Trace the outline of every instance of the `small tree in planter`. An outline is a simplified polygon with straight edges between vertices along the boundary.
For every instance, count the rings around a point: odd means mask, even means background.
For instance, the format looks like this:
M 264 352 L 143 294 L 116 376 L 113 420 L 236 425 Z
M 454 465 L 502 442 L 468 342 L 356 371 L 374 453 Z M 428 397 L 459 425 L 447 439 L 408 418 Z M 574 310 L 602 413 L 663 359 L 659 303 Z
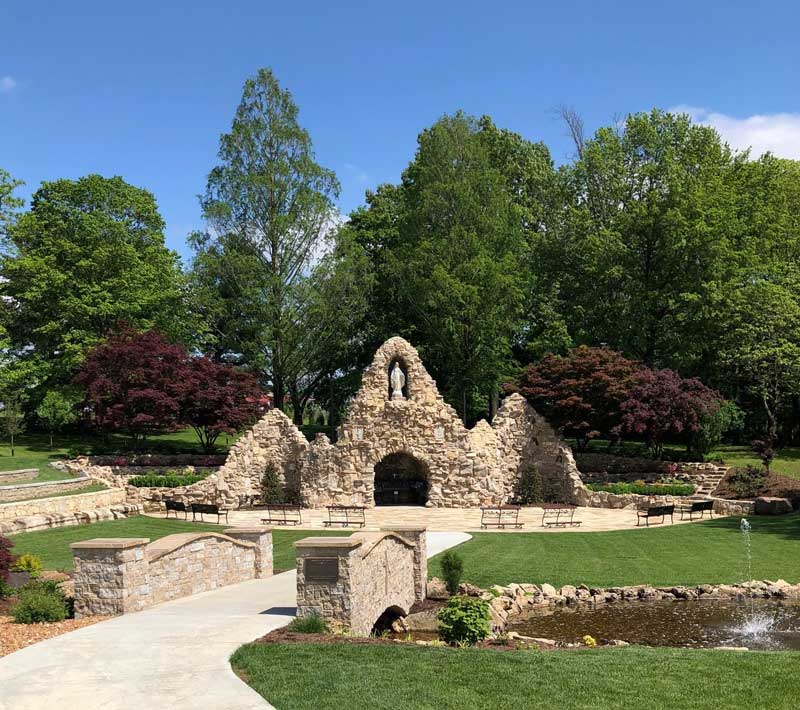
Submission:
M 265 470 L 261 480 L 261 499 L 264 504 L 280 504 L 286 502 L 286 498 L 283 486 L 277 469 L 270 463 Z

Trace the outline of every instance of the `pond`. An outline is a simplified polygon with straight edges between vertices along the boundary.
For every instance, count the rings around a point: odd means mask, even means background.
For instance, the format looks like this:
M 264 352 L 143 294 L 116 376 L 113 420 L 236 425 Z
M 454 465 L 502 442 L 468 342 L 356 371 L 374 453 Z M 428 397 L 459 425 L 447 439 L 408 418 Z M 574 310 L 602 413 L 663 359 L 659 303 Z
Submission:
M 508 630 L 528 636 L 552 639 L 559 643 L 578 643 L 587 634 L 598 640 L 618 639 L 640 645 L 697 648 L 711 648 L 719 646 L 745 647 L 756 650 L 800 650 L 800 602 L 758 600 L 739 602 L 731 600 L 697 600 L 690 601 L 632 602 L 596 606 L 561 607 L 537 612 L 508 626 Z

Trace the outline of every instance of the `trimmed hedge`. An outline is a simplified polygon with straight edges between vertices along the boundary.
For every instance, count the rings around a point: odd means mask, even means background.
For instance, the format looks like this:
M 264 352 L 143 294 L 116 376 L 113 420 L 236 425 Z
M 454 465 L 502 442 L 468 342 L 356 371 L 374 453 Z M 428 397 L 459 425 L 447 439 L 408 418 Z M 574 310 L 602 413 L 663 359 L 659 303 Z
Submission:
M 597 492 L 606 492 L 621 495 L 627 494 L 650 495 L 687 496 L 694 494 L 696 487 L 692 484 L 677 483 L 665 484 L 649 484 L 617 482 L 619 483 L 591 483 L 587 484 L 587 489 Z
M 187 474 L 171 473 L 163 474 L 149 473 L 149 474 L 134 476 L 127 481 L 128 485 L 139 487 L 173 488 L 191 485 L 203 480 L 207 477 L 208 473 L 200 474 Z

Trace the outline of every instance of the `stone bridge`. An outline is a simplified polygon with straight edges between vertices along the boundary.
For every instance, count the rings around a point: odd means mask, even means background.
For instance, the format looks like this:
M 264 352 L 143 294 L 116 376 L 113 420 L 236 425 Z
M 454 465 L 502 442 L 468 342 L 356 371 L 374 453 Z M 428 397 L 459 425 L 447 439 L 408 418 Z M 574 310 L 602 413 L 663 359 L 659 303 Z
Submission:
M 379 620 L 407 615 L 414 603 L 425 598 L 427 574 L 427 555 L 425 527 L 396 526 L 391 528 L 382 528 L 380 532 L 358 533 L 348 537 L 309 537 L 295 543 L 297 555 L 297 617 L 304 617 L 316 614 L 357 636 L 369 636 Z

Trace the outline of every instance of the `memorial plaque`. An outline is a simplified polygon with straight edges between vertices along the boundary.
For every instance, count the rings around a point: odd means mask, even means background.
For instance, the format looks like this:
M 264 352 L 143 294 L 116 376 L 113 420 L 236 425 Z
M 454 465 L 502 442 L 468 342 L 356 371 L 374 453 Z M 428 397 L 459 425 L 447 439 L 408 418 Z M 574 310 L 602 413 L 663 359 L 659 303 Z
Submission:
M 306 582 L 325 582 L 329 583 L 338 581 L 338 558 L 310 558 L 305 560 L 304 565 L 304 573 Z

